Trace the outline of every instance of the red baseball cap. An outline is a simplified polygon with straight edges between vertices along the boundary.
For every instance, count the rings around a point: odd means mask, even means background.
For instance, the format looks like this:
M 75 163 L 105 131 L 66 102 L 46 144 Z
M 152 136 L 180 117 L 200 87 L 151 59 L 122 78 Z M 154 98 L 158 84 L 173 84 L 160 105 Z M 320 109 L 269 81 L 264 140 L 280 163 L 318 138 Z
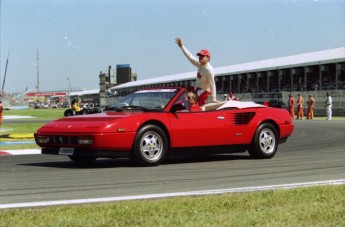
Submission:
M 202 50 L 198 53 L 197 52 L 197 56 L 201 56 L 200 55 L 204 56 L 208 56 L 210 59 L 210 52 L 207 50 L 204 49 Z

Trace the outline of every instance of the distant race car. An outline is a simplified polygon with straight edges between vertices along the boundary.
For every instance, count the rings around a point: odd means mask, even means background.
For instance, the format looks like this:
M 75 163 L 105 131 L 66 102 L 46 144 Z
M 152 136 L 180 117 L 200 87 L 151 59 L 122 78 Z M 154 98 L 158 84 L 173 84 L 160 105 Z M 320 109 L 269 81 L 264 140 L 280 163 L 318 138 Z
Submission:
M 102 112 L 100 108 L 96 107 L 91 107 L 93 108 L 82 108 L 81 111 L 79 111 L 77 112 L 71 109 L 68 109 L 64 111 L 64 116 L 66 117 L 78 115 L 82 115 L 91 114 L 100 113 Z
M 163 162 L 168 155 L 180 154 L 206 154 L 248 152 L 254 158 L 264 159 L 271 158 L 275 155 L 279 144 L 286 141 L 293 131 L 294 127 L 291 117 L 285 109 L 271 108 L 251 102 L 231 101 L 206 104 L 200 112 L 190 112 L 185 89 L 181 88 L 156 88 L 140 90 L 122 98 L 104 112 L 97 114 L 76 116 L 55 120 L 43 126 L 34 134 L 36 143 L 42 148 L 42 154 L 66 155 L 72 160 L 82 165 L 89 164 L 99 157 L 113 158 L 120 157 L 128 157 L 142 165 L 158 165 Z
M 8 105 L 9 106 L 5 106 L 4 109 L 5 110 L 12 110 L 14 108 L 12 106 Z

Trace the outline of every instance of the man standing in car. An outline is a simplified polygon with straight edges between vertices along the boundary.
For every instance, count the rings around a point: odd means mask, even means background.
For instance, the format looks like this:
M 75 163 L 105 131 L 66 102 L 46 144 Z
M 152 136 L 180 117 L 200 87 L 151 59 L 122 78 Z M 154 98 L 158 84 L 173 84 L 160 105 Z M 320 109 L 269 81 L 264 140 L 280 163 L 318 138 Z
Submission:
M 210 63 L 210 52 L 204 49 L 197 53 L 198 59 L 191 54 L 188 50 L 183 44 L 182 38 L 176 38 L 175 40 L 176 44 L 180 47 L 184 54 L 187 58 L 194 66 L 198 68 L 197 76 L 195 84 L 195 89 L 198 95 L 198 102 L 199 106 L 204 105 L 207 101 L 208 96 L 212 96 L 211 97 L 212 102 L 217 102 L 216 97 L 216 89 L 214 77 L 215 77 L 214 73 L 213 68 Z

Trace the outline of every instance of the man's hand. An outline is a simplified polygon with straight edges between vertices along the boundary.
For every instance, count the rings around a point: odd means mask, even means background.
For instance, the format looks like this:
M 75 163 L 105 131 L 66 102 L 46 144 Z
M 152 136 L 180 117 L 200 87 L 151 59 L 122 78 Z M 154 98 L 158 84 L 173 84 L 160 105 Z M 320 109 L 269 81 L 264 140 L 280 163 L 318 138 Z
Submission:
M 179 38 L 179 37 L 175 39 L 176 44 L 180 47 L 184 46 L 183 45 L 183 42 L 181 38 Z

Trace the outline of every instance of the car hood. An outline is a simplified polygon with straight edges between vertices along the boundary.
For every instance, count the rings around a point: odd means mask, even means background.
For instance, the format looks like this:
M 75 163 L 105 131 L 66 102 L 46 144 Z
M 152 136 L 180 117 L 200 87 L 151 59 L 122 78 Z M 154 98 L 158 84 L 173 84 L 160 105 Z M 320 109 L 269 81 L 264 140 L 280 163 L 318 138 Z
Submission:
M 38 129 L 37 133 L 81 133 L 104 132 L 102 133 L 111 132 L 116 132 L 118 128 L 124 126 L 128 126 L 128 122 L 132 122 L 131 118 L 135 118 L 146 113 L 140 112 L 104 112 L 104 113 L 88 115 L 82 115 L 62 118 L 48 123 Z

